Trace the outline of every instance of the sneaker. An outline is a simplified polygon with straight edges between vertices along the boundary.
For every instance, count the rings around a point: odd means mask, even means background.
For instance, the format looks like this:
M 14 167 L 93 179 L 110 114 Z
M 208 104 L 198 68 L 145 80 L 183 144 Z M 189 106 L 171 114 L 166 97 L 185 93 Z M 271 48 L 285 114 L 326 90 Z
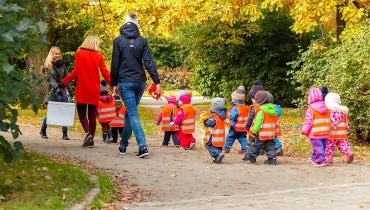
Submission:
M 326 161 L 324 161 L 320 163 L 316 163 L 314 166 L 318 167 L 322 167 L 326 166 Z
M 309 160 L 313 165 L 316 165 L 316 163 L 312 157 L 310 155 Z
M 276 165 L 276 159 L 270 158 L 269 158 L 263 162 L 265 163 L 263 164 L 268 165 Z
M 275 148 L 276 154 L 276 156 L 283 156 L 284 154 L 284 153 L 281 147 L 277 147 L 279 148 Z
M 245 161 L 251 163 L 256 163 L 256 159 L 253 155 L 252 157 L 251 155 L 247 153 L 243 159 L 243 161 Z
M 126 148 L 120 147 L 118 149 L 120 155 L 122 155 L 126 154 Z
M 354 153 L 352 152 L 348 152 L 346 155 L 346 161 L 347 163 L 351 163 L 354 159 Z
M 220 153 L 213 162 L 218 164 L 221 163 L 222 163 L 222 159 L 224 158 L 224 154 L 222 153 Z
M 107 143 L 107 140 L 102 140 L 102 143 L 105 144 Z
M 246 154 L 247 152 L 247 150 L 238 150 L 238 154 Z
M 328 164 L 332 164 L 333 162 L 333 158 L 331 157 L 326 157 L 326 163 Z
M 91 141 L 92 141 L 92 134 L 91 136 L 90 132 L 88 132 L 85 137 L 82 147 L 89 146 Z
M 88 148 L 94 148 L 94 141 L 92 141 L 94 140 L 90 141 Z
M 190 142 L 189 149 L 193 149 L 196 144 L 194 143 L 196 142 L 192 142 L 191 144 Z
M 230 149 L 223 148 L 222 151 L 222 153 L 229 153 L 230 151 Z
M 138 158 L 144 158 L 144 157 L 149 155 L 149 154 L 148 150 L 146 146 L 139 148 L 139 150 L 136 156 Z
M 107 143 L 114 143 L 114 140 L 111 138 L 107 140 Z M 117 142 L 117 141 L 116 140 L 116 142 Z
M 179 145 L 179 149 L 182 150 L 186 150 L 184 147 L 180 146 Z

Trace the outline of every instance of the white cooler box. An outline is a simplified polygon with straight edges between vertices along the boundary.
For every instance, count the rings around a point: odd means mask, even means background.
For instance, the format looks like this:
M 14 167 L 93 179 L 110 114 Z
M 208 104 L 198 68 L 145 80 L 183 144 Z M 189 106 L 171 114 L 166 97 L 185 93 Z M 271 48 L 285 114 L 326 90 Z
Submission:
M 75 123 L 76 104 L 74 103 L 60 102 L 49 101 L 47 107 L 47 117 L 46 124 L 67 127 L 73 127 Z

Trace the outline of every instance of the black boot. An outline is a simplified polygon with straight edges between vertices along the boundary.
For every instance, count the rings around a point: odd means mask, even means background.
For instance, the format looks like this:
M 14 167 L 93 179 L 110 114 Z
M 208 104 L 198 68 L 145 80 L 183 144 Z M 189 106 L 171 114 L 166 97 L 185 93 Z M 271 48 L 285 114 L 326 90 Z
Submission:
M 48 139 L 48 136 L 46 134 L 46 129 L 41 129 L 40 133 L 41 137 L 41 138 L 46 139 Z
M 69 140 L 69 138 L 67 134 L 67 130 L 66 132 L 63 132 L 63 140 Z
M 103 139 L 102 143 L 107 143 L 108 135 L 107 133 L 103 133 Z

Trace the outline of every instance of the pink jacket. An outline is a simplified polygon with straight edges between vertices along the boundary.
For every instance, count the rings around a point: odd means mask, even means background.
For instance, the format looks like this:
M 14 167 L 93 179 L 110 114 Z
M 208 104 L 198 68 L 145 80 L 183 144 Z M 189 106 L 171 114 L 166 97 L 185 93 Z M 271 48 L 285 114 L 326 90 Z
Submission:
M 311 107 L 315 110 L 321 114 L 325 114 L 327 111 L 327 109 L 324 101 L 322 101 L 322 94 L 319 88 L 310 88 L 309 93 L 308 100 Z M 306 136 L 311 139 L 323 139 L 328 138 L 329 135 L 319 135 L 313 136 L 312 133 L 313 118 L 313 114 L 311 108 L 306 108 L 306 110 L 304 122 L 301 132 L 301 134 Z

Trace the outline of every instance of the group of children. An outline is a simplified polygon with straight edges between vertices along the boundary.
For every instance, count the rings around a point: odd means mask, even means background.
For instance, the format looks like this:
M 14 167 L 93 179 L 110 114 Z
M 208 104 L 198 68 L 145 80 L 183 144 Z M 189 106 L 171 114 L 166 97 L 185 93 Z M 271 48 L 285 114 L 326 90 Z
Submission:
M 333 156 L 336 148 L 346 156 L 346 162 L 351 163 L 354 158 L 354 153 L 351 151 L 348 139 L 348 107 L 341 104 L 340 96 L 336 93 L 330 93 L 325 86 L 321 90 L 318 88 L 310 88 L 308 94 L 308 102 L 309 104 L 306 108 L 304 123 L 300 134 L 307 136 L 310 139 L 313 152 L 309 159 L 314 166 L 324 166 L 333 163 Z
M 96 115 L 100 124 L 102 128 L 102 134 L 103 138 L 102 143 L 117 143 L 118 138 L 118 134 L 122 136 L 125 118 L 126 109 L 122 101 L 119 96 L 109 94 L 108 90 L 108 86 L 106 80 L 102 80 L 100 84 L 100 98 L 98 106 Z
M 238 153 L 244 155 L 243 160 L 250 163 L 255 163 L 258 156 L 265 153 L 267 157 L 264 163 L 270 165 L 276 165 L 276 156 L 283 155 L 282 145 L 277 137 L 281 135 L 280 127 L 278 118 L 282 113 L 280 105 L 274 104 L 272 94 L 264 90 L 259 81 L 255 81 L 248 94 L 253 103 L 250 107 L 245 104 L 245 86 L 239 86 L 231 95 L 232 103 L 229 109 L 225 109 L 225 98 L 216 97 L 210 101 L 211 109 L 209 113 L 201 113 L 200 121 L 206 130 L 203 140 L 208 151 L 213 158 L 213 163 L 222 163 L 225 153 L 229 153 L 235 141 L 239 141 L 241 147 Z M 341 105 L 340 95 L 333 93 L 329 93 L 325 85 L 321 90 L 317 88 L 310 88 L 308 94 L 308 105 L 306 109 L 306 114 L 302 128 L 301 133 L 310 139 L 313 152 L 309 159 L 315 166 L 324 166 L 329 163 L 333 163 L 333 157 L 336 147 L 341 152 L 346 155 L 347 163 L 352 163 L 355 154 L 351 151 L 348 139 L 348 107 Z M 195 129 L 196 110 L 191 104 L 192 90 L 180 90 L 177 97 L 171 94 L 166 97 L 168 104 L 162 107 L 155 123 L 158 125 L 162 124 L 161 128 L 164 133 L 164 138 L 160 146 L 168 146 L 171 136 L 175 146 L 183 150 L 192 149 L 197 142 L 193 136 Z M 107 83 L 103 80 L 101 83 L 100 100 L 97 112 L 97 116 L 102 128 L 104 144 L 109 142 L 109 133 L 112 132 L 112 142 L 117 143 L 118 134 L 122 135 L 125 116 L 125 106 L 118 96 L 113 96 L 108 93 Z M 225 127 L 229 128 L 227 135 Z

